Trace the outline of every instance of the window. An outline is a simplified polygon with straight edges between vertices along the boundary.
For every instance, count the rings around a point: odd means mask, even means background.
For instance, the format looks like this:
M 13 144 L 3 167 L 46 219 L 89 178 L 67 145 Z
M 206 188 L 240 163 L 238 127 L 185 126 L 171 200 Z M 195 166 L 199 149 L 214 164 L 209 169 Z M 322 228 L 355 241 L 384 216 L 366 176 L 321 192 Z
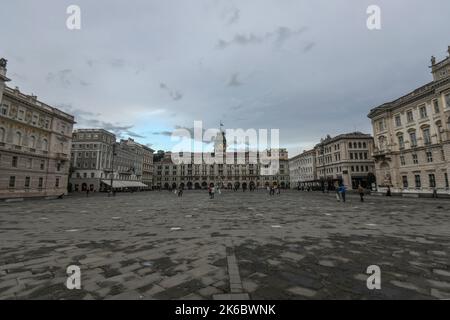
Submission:
M 401 156 L 400 157 L 400 162 L 402 166 L 405 166 L 406 165 L 405 158 L 403 155 Z
M 429 174 L 429 184 L 430 188 L 434 188 L 436 187 L 436 183 L 435 176 L 434 174 Z
M 40 170 L 44 170 L 45 168 L 45 160 L 41 160 L 40 166 Z
M 384 131 L 385 129 L 385 120 L 383 119 L 378 122 L 378 127 L 379 131 Z M 354 144 L 356 145 L 356 143 Z M 354 147 L 356 148 L 356 146 Z
M 18 115 L 18 120 L 23 120 L 24 118 L 24 114 L 25 114 L 24 110 L 19 110 Z
M 42 188 L 43 186 L 43 179 L 41 176 L 38 181 L 38 188 Z
M 449 93 L 445 95 L 445 98 L 446 108 L 450 108 L 450 93 Z
M 17 156 L 13 156 L 12 159 L 12 167 L 17 168 L 18 166 L 18 158 Z
M 22 136 L 21 132 L 18 131 L 14 136 L 14 140 L 13 144 L 18 145 L 20 146 L 22 143 Z
M 402 176 L 403 188 L 407 189 L 408 187 L 408 177 L 406 176 Z
M 408 110 L 410 111 L 407 111 L 407 122 L 409 123 L 414 121 L 414 118 L 412 110 Z
M 31 158 L 29 158 L 27 163 L 27 167 L 28 169 L 32 169 L 33 165 L 33 159 Z
M 413 158 L 413 162 L 414 164 L 418 164 L 418 155 L 417 154 L 413 154 L 412 157 Z
M 30 177 L 26 177 L 25 180 L 25 188 L 29 188 L 30 186 Z
M 421 179 L 420 175 L 415 175 L 415 187 L 417 188 L 421 188 Z
M 420 118 L 422 119 L 427 118 L 427 113 L 426 106 L 421 106 L 419 109 Z
M 95 177 L 95 173 L 92 172 L 91 174 L 91 178 L 94 178 Z
M 402 116 L 398 115 L 396 116 L 395 117 L 395 123 L 397 127 L 400 127 L 402 125 L 401 121 L 401 117 Z
M 0 128 L 0 142 L 5 142 L 6 134 L 6 132 L 4 128 Z
M 399 135 L 398 137 L 399 147 L 400 149 L 404 149 L 405 148 L 404 139 L 403 135 Z
M 56 178 L 55 183 L 55 187 L 58 188 L 59 188 L 59 186 L 60 178 Z
M 350 150 L 352 147 L 352 143 L 350 141 L 349 146 Z
M 425 128 L 424 130 L 423 128 L 423 134 L 424 144 L 427 145 L 431 144 L 431 139 L 430 130 L 429 128 Z
M 34 149 L 36 146 L 36 138 L 33 136 L 31 136 L 29 142 L 29 147 Z
M 42 144 L 42 149 L 43 151 L 47 151 L 48 149 L 48 143 L 47 139 L 43 139 Z
M 433 162 L 433 155 L 431 151 L 427 152 L 426 151 L 427 162 L 429 163 Z
M 448 174 L 446 173 L 444 173 L 445 185 L 446 188 L 449 188 L 449 183 Z
M 1 109 L 1 113 L 3 116 L 7 116 L 8 114 L 8 107 L 9 109 L 8 105 L 4 105 L 6 104 L 2 105 Z
M 410 141 L 411 147 L 417 147 L 417 142 L 416 133 L 414 132 L 410 132 Z
M 15 187 L 15 183 L 16 177 L 14 176 L 10 176 L 9 182 L 9 186 L 10 188 L 14 188 Z
M 439 113 L 440 111 L 439 101 L 437 100 L 435 100 L 433 101 L 434 113 Z

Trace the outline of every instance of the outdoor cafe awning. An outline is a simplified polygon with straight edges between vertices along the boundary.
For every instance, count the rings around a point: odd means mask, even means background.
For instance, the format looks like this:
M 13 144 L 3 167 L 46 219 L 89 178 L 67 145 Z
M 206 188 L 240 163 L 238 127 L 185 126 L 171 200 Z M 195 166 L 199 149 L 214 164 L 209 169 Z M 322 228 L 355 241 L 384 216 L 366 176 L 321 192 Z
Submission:
M 137 181 L 128 181 L 114 180 L 113 183 L 113 188 L 128 188 L 141 187 L 145 188 L 149 187 L 145 184 Z M 103 183 L 109 186 L 111 185 L 111 181 L 109 180 L 102 180 Z

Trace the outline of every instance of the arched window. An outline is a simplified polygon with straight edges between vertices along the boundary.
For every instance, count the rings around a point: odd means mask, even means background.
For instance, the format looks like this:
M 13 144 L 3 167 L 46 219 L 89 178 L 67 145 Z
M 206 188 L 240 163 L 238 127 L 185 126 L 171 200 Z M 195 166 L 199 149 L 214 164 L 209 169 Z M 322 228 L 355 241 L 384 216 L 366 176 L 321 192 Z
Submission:
M 48 149 L 48 143 L 47 139 L 43 139 L 42 144 L 42 149 L 43 151 L 47 151 Z
M 5 142 L 6 136 L 6 132 L 4 128 L 0 128 L 0 142 Z
M 35 136 L 31 136 L 29 142 L 29 147 L 34 149 L 36 146 L 36 140 Z
M 13 144 L 18 145 L 20 146 L 22 143 L 22 133 L 19 131 L 17 131 L 14 136 Z
M 379 144 L 379 149 L 381 150 L 385 150 L 386 146 L 386 138 L 384 136 L 380 136 L 378 140 Z

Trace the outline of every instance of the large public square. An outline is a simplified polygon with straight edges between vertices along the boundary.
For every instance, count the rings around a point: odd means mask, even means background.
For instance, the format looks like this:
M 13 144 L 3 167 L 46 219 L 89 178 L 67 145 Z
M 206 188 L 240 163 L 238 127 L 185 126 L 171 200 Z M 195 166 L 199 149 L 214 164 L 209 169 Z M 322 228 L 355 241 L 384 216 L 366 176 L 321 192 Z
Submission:
M 103 194 L 71 196 L 61 200 L 35 200 L 0 204 L 0 299 L 316 299 L 450 299 L 450 201 L 443 199 L 414 199 L 368 196 L 363 204 L 357 195 L 349 195 L 346 203 L 337 202 L 333 193 L 284 191 L 280 195 L 270 196 L 263 190 L 252 192 L 225 191 L 210 201 L 207 191 L 186 191 L 181 199 L 168 191 L 119 194 L 114 198 Z M 66 270 L 71 264 L 81 267 L 81 290 L 66 289 Z M 371 264 L 381 268 L 381 290 L 369 290 L 365 282 L 369 276 L 366 271 Z

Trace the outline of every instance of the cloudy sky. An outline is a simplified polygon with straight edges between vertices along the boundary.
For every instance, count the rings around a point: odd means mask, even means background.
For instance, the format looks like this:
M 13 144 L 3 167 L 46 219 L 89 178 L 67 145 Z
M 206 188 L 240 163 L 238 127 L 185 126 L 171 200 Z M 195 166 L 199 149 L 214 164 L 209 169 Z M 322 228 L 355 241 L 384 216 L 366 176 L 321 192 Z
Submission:
M 103 127 L 123 137 L 132 137 L 157 149 L 169 149 L 172 145 L 169 135 L 176 127 L 192 128 L 194 120 L 203 120 L 205 128 L 218 127 L 221 120 L 227 128 L 280 129 L 280 145 L 287 147 L 292 155 L 312 146 L 322 137 L 356 130 L 371 133 L 371 126 L 367 114 L 371 108 L 397 97 L 431 80 L 428 68 L 431 54 L 440 59 L 445 58 L 450 40 L 450 0 L 239 0 L 39 0 L 2 1 L 0 13 L 0 55 L 8 60 L 8 74 L 12 81 L 9 86 L 19 86 L 22 92 L 36 94 L 40 100 L 75 114 L 78 128 Z M 367 6 L 375 4 L 381 8 L 382 30 L 371 31 L 366 28 Z M 71 3 L 81 7 L 81 30 L 66 29 L 66 9 Z

